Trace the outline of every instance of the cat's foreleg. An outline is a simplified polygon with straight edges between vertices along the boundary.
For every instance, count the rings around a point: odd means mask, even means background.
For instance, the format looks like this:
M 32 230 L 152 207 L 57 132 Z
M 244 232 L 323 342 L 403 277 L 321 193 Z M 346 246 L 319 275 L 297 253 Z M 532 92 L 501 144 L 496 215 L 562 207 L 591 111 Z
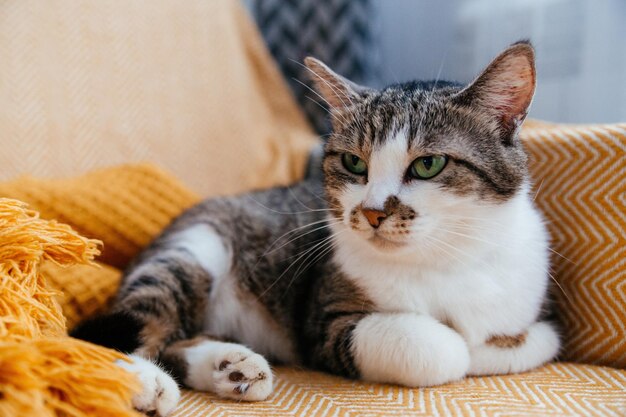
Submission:
M 242 345 L 234 343 L 229 343 L 203 336 L 176 342 L 166 348 L 161 357 L 161 361 L 181 383 L 188 387 L 196 390 L 213 392 L 222 397 L 248 401 L 257 401 L 266 399 L 271 393 L 273 388 L 273 375 L 269 365 L 265 358 Z
M 460 379 L 466 374 L 470 362 L 468 349 L 464 340 L 457 332 L 430 317 L 411 313 L 354 313 L 343 315 L 334 315 L 332 321 L 326 322 L 317 339 L 319 344 L 312 359 L 314 366 L 336 373 L 375 382 L 393 383 L 413 387 L 419 387 L 437 385 Z
M 470 362 L 468 347 L 460 334 L 429 316 L 406 313 L 387 314 L 375 313 L 366 317 L 359 322 L 354 331 L 353 345 L 355 361 L 363 378 L 371 381 L 395 383 L 413 387 L 435 386 L 463 378 L 467 372 Z
M 524 333 L 513 336 L 495 336 L 480 345 L 470 348 L 471 363 L 468 375 L 490 375 L 523 372 L 537 367 L 555 358 L 560 348 L 560 343 L 558 335 L 552 325 L 547 322 L 535 322 Z

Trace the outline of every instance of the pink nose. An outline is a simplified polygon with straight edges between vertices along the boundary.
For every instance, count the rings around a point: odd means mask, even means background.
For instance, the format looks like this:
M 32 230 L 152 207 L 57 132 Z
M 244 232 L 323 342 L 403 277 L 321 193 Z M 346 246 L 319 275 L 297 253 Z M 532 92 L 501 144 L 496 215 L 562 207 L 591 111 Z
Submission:
M 380 224 L 388 215 L 384 212 L 379 210 L 366 208 L 362 208 L 361 210 L 364 215 L 367 219 L 370 225 L 375 228 L 379 228 Z

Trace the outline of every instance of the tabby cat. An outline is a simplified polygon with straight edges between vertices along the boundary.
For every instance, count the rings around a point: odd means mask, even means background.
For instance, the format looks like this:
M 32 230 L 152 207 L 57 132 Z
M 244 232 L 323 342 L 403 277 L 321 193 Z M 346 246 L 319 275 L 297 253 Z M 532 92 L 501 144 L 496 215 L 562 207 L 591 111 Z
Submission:
M 323 179 L 313 177 L 295 185 L 231 197 L 208 199 L 178 216 L 128 268 L 110 313 L 79 325 L 73 335 L 129 353 L 131 361 L 119 364 L 140 376 L 144 390 L 133 399 L 136 409 L 164 416 L 174 408 L 180 396 L 176 381 L 184 386 L 239 400 L 265 400 L 272 392 L 273 377 L 269 362 L 301 365 L 352 378 L 417 387 L 443 384 L 471 375 L 486 375 L 526 371 L 553 359 L 559 350 L 559 338 L 553 326 L 541 318 L 548 285 L 549 237 L 531 198 L 526 155 L 517 133 L 528 111 L 535 89 L 534 51 L 528 42 L 519 42 L 504 50 L 468 87 L 448 82 L 412 82 L 375 90 L 355 85 L 312 57 L 305 60 L 319 93 L 329 105 L 334 129 L 324 146 L 322 163 Z

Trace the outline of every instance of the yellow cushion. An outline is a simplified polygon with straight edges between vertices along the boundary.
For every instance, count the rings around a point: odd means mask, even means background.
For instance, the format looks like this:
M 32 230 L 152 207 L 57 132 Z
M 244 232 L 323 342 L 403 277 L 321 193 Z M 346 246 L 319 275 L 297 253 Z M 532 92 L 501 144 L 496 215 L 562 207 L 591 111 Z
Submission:
M 172 218 L 200 199 L 171 175 L 153 165 L 142 164 L 140 165 L 128 165 L 98 170 L 73 178 L 59 180 L 24 177 L 4 183 L 0 183 L 0 195 L 28 202 L 31 207 L 40 212 L 43 218 L 56 219 L 69 224 L 82 235 L 103 240 L 104 246 L 102 255 L 97 259 L 101 262 L 120 268 L 125 267 L 134 255 L 166 226 Z
M 553 278 L 559 284 L 553 288 L 558 313 L 563 322 L 564 339 L 563 358 L 570 360 L 626 368 L 626 124 L 598 126 L 566 126 L 537 124 L 524 129 L 523 136 L 530 155 L 530 163 L 535 185 L 536 201 L 546 217 L 553 241 Z
M 113 297 L 119 283 L 120 269 L 125 267 L 133 256 L 167 225 L 172 218 L 197 201 L 198 197 L 165 171 L 153 166 L 145 164 L 123 166 L 98 170 L 72 179 L 55 180 L 26 177 L 0 184 L 0 195 L 28 202 L 31 208 L 40 212 L 43 218 L 59 220 L 69 224 L 85 236 L 100 239 L 104 244 L 103 253 L 99 258 L 100 268 L 85 265 L 64 269 L 52 264 L 45 264 L 43 270 L 52 286 L 64 292 L 61 303 L 70 328 L 81 319 L 102 311 Z
M 109 0 L 105 1 L 75 0 L 44 2 L 37 0 L 7 0 L 0 7 L 0 129 L 2 136 L 0 151 L 0 181 L 25 174 L 48 178 L 73 176 L 96 168 L 131 162 L 150 161 L 166 168 L 201 195 L 224 194 L 289 182 L 302 174 L 308 150 L 315 140 L 250 18 L 237 0 L 155 0 L 145 1 Z
M 219 416 L 224 417 L 265 416 L 315 416 L 356 417 L 421 416 L 428 417 L 451 416 L 584 416 L 623 417 L 626 412 L 626 371 L 589 365 L 565 363 L 549 364 L 530 373 L 505 376 L 470 378 L 444 386 L 422 389 L 411 389 L 388 385 L 372 384 L 348 380 L 320 373 L 289 368 L 278 368 L 275 391 L 267 401 L 259 403 L 234 402 L 220 399 L 213 394 L 185 391 L 173 417 Z

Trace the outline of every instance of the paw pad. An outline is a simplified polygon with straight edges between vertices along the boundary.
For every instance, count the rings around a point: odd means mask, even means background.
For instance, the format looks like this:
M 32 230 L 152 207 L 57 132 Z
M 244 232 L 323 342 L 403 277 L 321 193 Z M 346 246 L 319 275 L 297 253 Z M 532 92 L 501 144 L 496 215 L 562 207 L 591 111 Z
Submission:
M 244 374 L 238 371 L 234 371 L 229 374 L 229 380 L 234 382 L 238 382 L 244 379 Z
M 272 374 L 268 363 L 262 356 L 251 352 L 231 351 L 224 355 L 227 359 L 223 359 L 216 361 L 214 378 L 216 391 L 221 396 L 240 400 L 255 401 L 267 399 L 273 388 Z
M 222 371 L 228 367 L 231 363 L 230 361 L 225 360 L 221 362 L 218 368 L 221 372 Z

